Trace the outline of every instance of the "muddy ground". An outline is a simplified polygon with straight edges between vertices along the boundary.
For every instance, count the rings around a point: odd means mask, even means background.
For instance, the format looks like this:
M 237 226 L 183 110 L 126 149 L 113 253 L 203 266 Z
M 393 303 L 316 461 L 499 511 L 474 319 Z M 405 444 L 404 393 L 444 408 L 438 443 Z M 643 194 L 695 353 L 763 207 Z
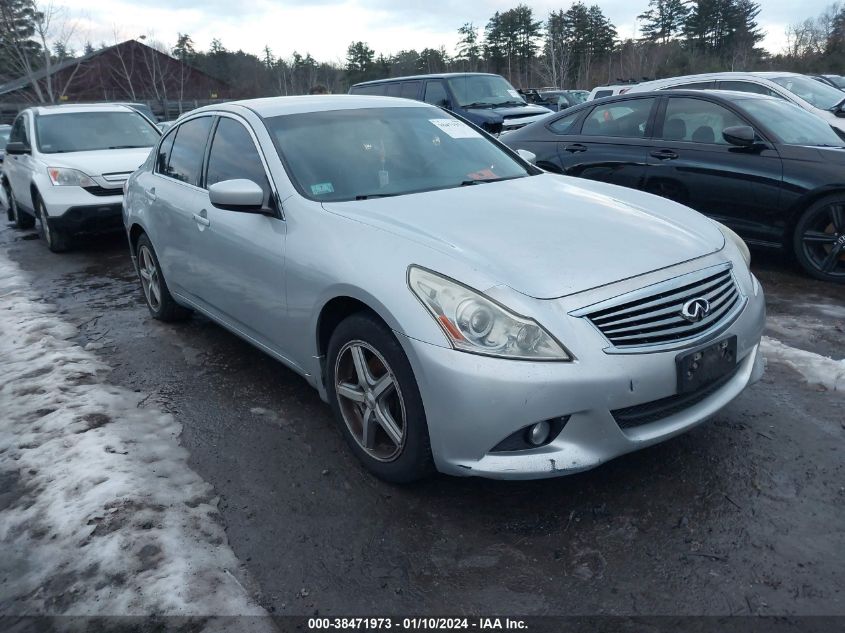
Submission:
M 191 466 L 216 489 L 229 541 L 258 587 L 258 601 L 275 614 L 426 614 L 433 613 L 594 614 L 845 614 L 845 472 L 842 449 L 845 438 L 845 395 L 807 385 L 801 375 L 785 365 L 770 362 L 765 376 L 711 421 L 672 441 L 616 460 L 596 470 L 555 480 L 515 483 L 444 477 L 409 487 L 392 487 L 369 476 L 349 453 L 326 405 L 299 376 L 199 315 L 184 324 L 165 325 L 148 318 L 123 237 L 94 240 L 65 255 L 54 255 L 31 233 L 2 228 L 0 245 L 32 278 L 36 293 L 61 309 L 65 319 L 80 326 L 80 340 L 114 368 L 110 381 L 149 394 L 148 402 L 174 414 L 183 427 L 182 442 L 191 454 Z M 809 280 L 777 255 L 754 252 L 754 268 L 767 291 L 770 335 L 792 346 L 840 359 L 845 358 L 845 289 Z

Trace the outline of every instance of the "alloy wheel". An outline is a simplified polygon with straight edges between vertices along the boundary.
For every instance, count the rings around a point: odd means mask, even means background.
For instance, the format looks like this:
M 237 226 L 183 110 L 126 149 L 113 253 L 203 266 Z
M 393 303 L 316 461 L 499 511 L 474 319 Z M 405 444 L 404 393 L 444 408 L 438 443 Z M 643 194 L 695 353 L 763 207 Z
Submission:
M 144 244 L 139 248 L 139 274 L 141 281 L 144 294 L 150 308 L 156 313 L 161 307 L 161 288 L 159 271 L 151 252 Z
M 823 274 L 836 278 L 845 278 L 845 204 L 833 203 L 819 208 L 806 223 L 801 238 L 801 246 L 806 257 L 811 264 Z
M 380 461 L 390 461 L 398 457 L 404 446 L 406 434 L 406 412 L 401 390 L 393 372 L 384 358 L 372 345 L 360 340 L 346 342 L 337 355 L 334 374 L 335 389 L 343 419 L 356 442 L 369 456 Z

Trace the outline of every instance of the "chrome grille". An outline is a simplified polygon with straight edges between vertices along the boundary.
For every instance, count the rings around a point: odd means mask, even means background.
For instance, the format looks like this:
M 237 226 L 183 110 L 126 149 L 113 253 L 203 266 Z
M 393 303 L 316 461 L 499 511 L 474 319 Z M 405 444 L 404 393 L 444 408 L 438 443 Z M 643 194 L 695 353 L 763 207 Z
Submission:
M 669 344 L 699 336 L 729 321 L 741 308 L 745 300 L 737 288 L 730 265 L 721 265 L 685 275 L 638 290 L 590 307 L 572 314 L 588 318 L 602 333 L 615 348 L 623 349 L 651 345 Z M 701 321 L 691 322 L 681 317 L 681 310 L 686 302 L 698 298 L 705 298 L 710 304 L 710 312 Z

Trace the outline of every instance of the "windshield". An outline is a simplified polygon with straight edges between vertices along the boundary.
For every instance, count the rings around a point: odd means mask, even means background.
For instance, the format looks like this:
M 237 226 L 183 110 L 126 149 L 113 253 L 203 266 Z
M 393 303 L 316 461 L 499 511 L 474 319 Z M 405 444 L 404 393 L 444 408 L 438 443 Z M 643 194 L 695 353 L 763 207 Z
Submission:
M 789 145 L 828 146 L 843 147 L 843 142 L 830 126 L 821 118 L 797 106 L 782 100 L 770 99 L 743 99 L 736 102 L 739 106 L 755 119 L 765 122 L 766 126 L 776 134 L 782 143 Z
M 398 195 L 484 183 L 494 180 L 509 179 L 527 176 L 529 172 L 505 151 L 473 128 L 444 112 L 430 107 L 394 107 L 328 111 L 279 116 L 265 119 L 266 125 L 294 183 L 307 198 L 322 201 L 341 201 Z
M 43 115 L 36 117 L 36 136 L 39 150 L 43 153 L 57 153 L 113 149 L 153 147 L 160 135 L 159 130 L 135 111 L 98 111 Z
M 843 92 L 833 87 L 804 76 L 789 76 L 772 78 L 774 82 L 817 108 L 828 110 L 833 108 L 845 99 Z
M 837 88 L 841 89 L 845 89 L 845 77 L 837 75 L 825 75 L 825 77 L 834 84 Z
M 524 101 L 516 89 L 500 75 L 465 75 L 451 78 L 447 81 L 460 107 L 492 107 L 506 105 L 526 105 Z

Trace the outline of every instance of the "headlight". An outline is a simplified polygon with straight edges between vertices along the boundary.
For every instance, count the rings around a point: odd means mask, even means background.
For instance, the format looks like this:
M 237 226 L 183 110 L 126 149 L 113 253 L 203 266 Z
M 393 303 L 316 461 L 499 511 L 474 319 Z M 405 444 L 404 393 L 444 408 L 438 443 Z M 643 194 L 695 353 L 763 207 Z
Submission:
M 513 313 L 487 297 L 452 280 L 422 268 L 411 266 L 408 272 L 408 280 L 410 288 L 437 321 L 455 349 L 479 354 L 525 360 L 548 360 L 569 361 L 573 358 L 549 333 L 533 320 Z
M 97 184 L 86 174 L 78 170 L 68 168 L 56 167 L 47 167 L 48 174 L 53 185 L 58 186 L 69 186 L 92 187 Z
M 746 264 L 746 265 L 750 267 L 751 257 L 748 247 L 742 238 L 731 229 L 726 226 L 725 225 L 714 220 L 713 222 L 718 226 L 726 239 L 733 242 L 741 253 Z

